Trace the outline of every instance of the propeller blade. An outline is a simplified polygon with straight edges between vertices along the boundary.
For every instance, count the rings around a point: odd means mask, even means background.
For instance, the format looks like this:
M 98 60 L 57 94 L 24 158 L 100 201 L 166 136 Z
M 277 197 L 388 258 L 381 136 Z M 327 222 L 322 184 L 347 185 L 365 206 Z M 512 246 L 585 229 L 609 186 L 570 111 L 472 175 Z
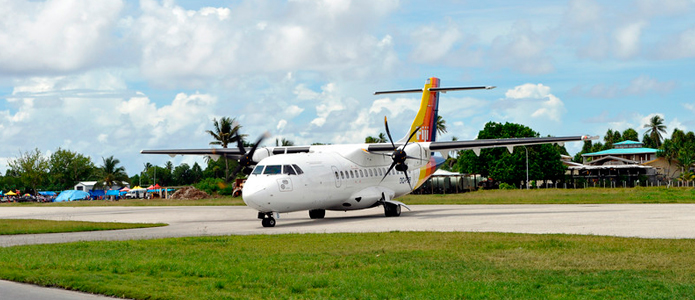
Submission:
M 245 149 L 243 145 L 243 142 L 240 136 L 237 133 L 237 147 L 240 151 L 242 153 L 246 153 Z
M 410 179 L 408 175 L 407 169 L 402 173 L 404 173 L 407 181 L 411 190 L 412 190 L 412 187 Z
M 420 130 L 421 126 L 418 126 L 411 134 L 407 140 L 406 141 L 405 146 L 404 144 L 403 149 L 405 149 L 405 148 L 414 135 Z
M 382 178 L 380 182 L 380 183 L 383 182 L 383 181 L 395 166 L 398 163 L 394 162 L 393 162 L 387 171 Z
M 233 172 L 231 179 L 232 178 L 236 178 L 236 177 L 239 172 L 244 166 L 243 166 L 240 164 L 239 163 Z
M 384 119 L 386 132 L 389 138 L 389 140 L 392 145 L 394 149 L 396 148 L 390 133 L 387 121 L 387 118 L 386 115 Z

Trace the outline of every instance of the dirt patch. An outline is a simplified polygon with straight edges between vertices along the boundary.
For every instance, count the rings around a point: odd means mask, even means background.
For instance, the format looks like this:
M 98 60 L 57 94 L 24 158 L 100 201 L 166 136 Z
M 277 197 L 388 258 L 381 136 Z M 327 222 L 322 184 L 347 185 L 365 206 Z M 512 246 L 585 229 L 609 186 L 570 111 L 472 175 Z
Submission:
M 172 194 L 171 199 L 190 200 L 198 200 L 202 199 L 211 198 L 211 196 L 205 192 L 197 189 L 196 188 L 191 186 L 192 187 L 186 187 L 179 189 L 175 192 Z

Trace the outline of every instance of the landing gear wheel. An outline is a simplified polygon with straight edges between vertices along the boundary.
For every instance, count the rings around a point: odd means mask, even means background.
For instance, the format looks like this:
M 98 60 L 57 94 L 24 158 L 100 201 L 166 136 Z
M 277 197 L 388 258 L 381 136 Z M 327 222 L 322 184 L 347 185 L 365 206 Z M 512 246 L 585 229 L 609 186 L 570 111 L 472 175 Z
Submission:
M 309 210 L 309 215 L 311 219 L 323 219 L 325 216 L 325 210 L 323 209 L 316 209 L 312 210 Z
M 388 203 L 384 203 L 384 212 L 386 217 L 395 217 L 400 216 L 401 212 L 401 206 L 396 204 Z
M 274 227 L 276 223 L 275 219 L 271 217 L 267 217 L 269 218 L 264 218 L 262 221 L 262 226 L 265 227 Z

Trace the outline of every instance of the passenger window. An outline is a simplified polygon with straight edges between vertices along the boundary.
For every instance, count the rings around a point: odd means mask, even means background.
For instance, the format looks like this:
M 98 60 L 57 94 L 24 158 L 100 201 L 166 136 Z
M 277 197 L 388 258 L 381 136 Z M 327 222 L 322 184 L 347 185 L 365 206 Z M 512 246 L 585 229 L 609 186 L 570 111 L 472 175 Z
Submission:
M 359 175 L 360 177 L 364 177 L 363 171 L 361 170 L 359 170 Z
M 345 179 L 345 177 L 343 171 L 340 171 L 340 173 L 341 179 Z
M 352 170 L 350 170 L 350 172 L 351 178 L 355 178 L 354 174 Z
M 293 166 L 296 172 L 296 174 L 300 175 L 304 173 L 303 171 L 298 165 L 294 164 L 291 166 Z
M 335 176 L 337 180 L 340 179 L 339 176 L 338 172 L 335 172 Z
M 253 169 L 252 173 L 253 175 L 257 175 L 262 174 L 263 170 L 265 166 L 263 165 L 258 165 Z
M 372 169 L 369 169 L 369 176 L 372 177 L 373 175 Z
M 292 166 L 288 165 L 284 165 L 283 168 L 283 174 L 292 175 L 296 175 L 296 173 L 293 168 Z
M 265 175 L 270 175 L 281 174 L 282 170 L 282 166 L 280 165 L 267 165 L 263 173 Z
M 383 177 L 383 173 L 381 168 L 376 169 L 378 170 L 380 178 L 382 175 Z

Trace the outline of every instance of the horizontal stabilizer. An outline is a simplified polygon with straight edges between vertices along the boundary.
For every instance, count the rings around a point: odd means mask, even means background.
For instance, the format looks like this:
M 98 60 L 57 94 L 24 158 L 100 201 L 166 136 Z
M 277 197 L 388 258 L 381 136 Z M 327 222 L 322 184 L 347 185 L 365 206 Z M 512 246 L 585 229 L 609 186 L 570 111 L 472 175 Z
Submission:
M 472 90 L 485 89 L 489 90 L 497 87 L 494 86 L 477 86 L 475 87 L 439 87 L 429 88 L 428 91 L 435 92 L 441 92 L 445 93 L 448 91 Z M 383 91 L 379 91 L 374 93 L 374 95 L 388 94 L 407 93 L 420 93 L 424 92 L 424 89 L 410 89 L 408 90 L 403 90 Z

